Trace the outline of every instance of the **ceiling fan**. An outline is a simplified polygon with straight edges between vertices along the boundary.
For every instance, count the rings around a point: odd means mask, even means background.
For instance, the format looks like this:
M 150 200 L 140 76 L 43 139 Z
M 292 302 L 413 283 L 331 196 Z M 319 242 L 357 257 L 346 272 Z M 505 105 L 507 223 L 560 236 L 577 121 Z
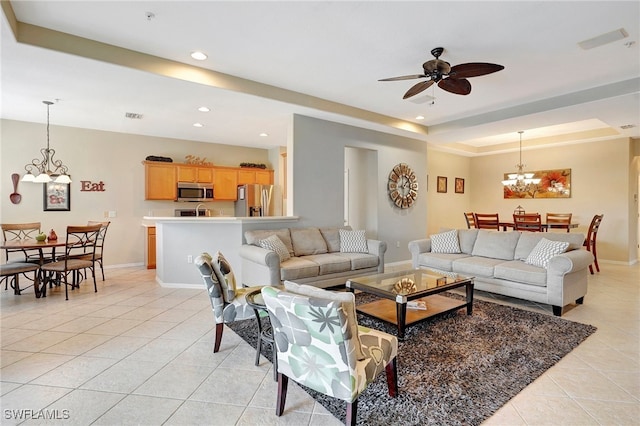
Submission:
M 435 83 L 442 89 L 455 94 L 466 95 L 471 92 L 471 85 L 467 78 L 485 75 L 502 70 L 505 66 L 489 63 L 467 63 L 456 65 L 452 67 L 448 62 L 438 59 L 445 49 L 442 47 L 435 47 L 430 53 L 436 58 L 428 61 L 423 64 L 424 73 L 381 79 L 378 81 L 393 81 L 414 79 L 421 78 L 427 78 L 428 80 L 420 82 L 411 87 L 404 95 L 403 100 L 411 97 L 427 89 Z

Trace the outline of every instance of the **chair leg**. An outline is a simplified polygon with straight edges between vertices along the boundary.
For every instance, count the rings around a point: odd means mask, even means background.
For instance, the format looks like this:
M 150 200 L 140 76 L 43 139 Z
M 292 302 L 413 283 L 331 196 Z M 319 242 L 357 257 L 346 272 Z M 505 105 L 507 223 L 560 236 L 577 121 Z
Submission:
M 65 288 L 65 300 L 68 300 L 68 282 L 67 275 L 65 272 L 63 275 L 64 286 Z
M 106 280 L 105 279 L 103 265 L 102 260 L 100 260 L 99 263 L 101 270 L 102 277 L 102 281 Z
M 286 399 L 287 390 L 288 384 L 288 377 L 282 373 L 278 373 L 278 385 L 276 411 L 276 416 L 281 416 L 284 410 Z
M 391 397 L 395 397 L 398 395 L 397 372 L 397 357 L 391 360 L 389 364 L 385 368 L 388 388 L 388 392 Z
M 594 257 L 594 264 L 596 268 L 597 272 L 600 272 L 599 265 L 598 266 L 598 261 L 597 256 L 595 243 L 593 246 L 592 253 Z
M 356 425 L 357 413 L 357 399 L 350 403 L 347 403 L 345 425 L 355 426 Z
M 94 286 L 94 292 L 97 293 L 97 286 L 95 272 L 95 264 L 93 268 L 91 268 L 93 280 Z
M 224 328 L 224 324 L 222 323 L 218 323 L 216 324 L 215 333 L 215 339 L 214 348 L 213 352 L 216 353 L 220 350 L 219 349 L 221 341 Z

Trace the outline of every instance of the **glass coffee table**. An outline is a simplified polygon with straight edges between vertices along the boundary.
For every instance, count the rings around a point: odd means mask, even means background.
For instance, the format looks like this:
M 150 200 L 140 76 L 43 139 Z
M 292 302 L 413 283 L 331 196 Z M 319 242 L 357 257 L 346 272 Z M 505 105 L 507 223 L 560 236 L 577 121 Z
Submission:
M 467 315 L 472 315 L 474 281 L 474 277 L 463 276 L 459 274 L 422 269 L 416 269 L 357 277 L 350 279 L 346 282 L 347 289 L 352 292 L 356 290 L 380 297 L 372 302 L 355 306 L 357 311 L 396 325 L 398 329 L 398 338 L 404 339 L 406 326 L 425 320 L 434 316 L 451 312 L 466 307 Z M 437 294 L 461 287 L 466 287 L 466 301 L 462 301 Z

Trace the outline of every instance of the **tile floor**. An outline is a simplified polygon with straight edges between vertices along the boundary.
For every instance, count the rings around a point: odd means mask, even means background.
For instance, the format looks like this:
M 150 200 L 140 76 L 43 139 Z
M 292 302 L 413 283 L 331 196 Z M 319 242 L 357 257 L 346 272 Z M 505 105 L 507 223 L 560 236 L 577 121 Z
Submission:
M 69 301 L 64 301 L 64 290 L 54 289 L 46 299 L 35 299 L 30 288 L 21 297 L 3 290 L 0 297 L 1 315 L 1 424 L 154 425 L 272 425 L 337 425 L 342 424 L 296 386 L 290 386 L 285 415 L 278 419 L 274 413 L 276 388 L 268 361 L 263 358 L 259 366 L 254 366 L 255 350 L 226 328 L 219 354 L 212 354 L 212 312 L 204 290 L 162 288 L 154 282 L 154 272 L 141 268 L 107 269 L 105 282 L 98 281 L 99 291 L 96 295 L 88 284 L 71 292 Z M 595 334 L 514 398 L 487 421 L 486 425 L 584 425 L 637 424 L 640 414 L 639 310 L 640 265 L 628 266 L 604 264 L 600 274 L 589 276 L 589 292 L 584 305 L 575 307 L 565 314 L 566 319 L 593 324 L 599 328 Z M 499 302 L 550 313 L 550 307 L 478 294 Z

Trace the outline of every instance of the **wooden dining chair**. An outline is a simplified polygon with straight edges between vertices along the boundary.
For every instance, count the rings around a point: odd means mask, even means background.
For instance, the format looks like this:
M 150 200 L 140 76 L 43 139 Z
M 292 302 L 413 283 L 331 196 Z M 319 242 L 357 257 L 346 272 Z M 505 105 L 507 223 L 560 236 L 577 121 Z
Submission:
M 570 232 L 570 226 L 572 217 L 572 213 L 547 213 L 545 221 L 547 225 L 547 230 L 553 229 L 566 229 L 566 233 Z
M 27 239 L 35 239 L 37 235 L 41 232 L 41 222 L 28 223 L 0 224 L 2 230 L 4 241 L 9 241 Z M 21 262 L 40 263 L 40 255 L 37 249 L 32 250 L 18 249 L 5 249 L 5 259 L 6 263 L 17 262 Z M 12 256 L 9 255 L 19 253 L 23 256 L 18 257 Z
M 95 275 L 95 251 L 99 233 L 102 226 L 98 224 L 97 225 L 79 226 L 67 226 L 66 231 L 66 236 L 65 253 L 60 260 L 47 263 L 41 266 L 41 271 L 55 274 L 59 282 L 64 283 L 65 289 L 65 299 L 68 300 L 68 287 L 79 288 L 80 272 L 86 269 L 90 269 L 92 273 L 95 293 L 97 290 L 97 285 Z M 72 274 L 72 283 L 68 284 L 68 274 Z M 45 292 L 46 290 L 46 285 L 42 285 Z
M 589 265 L 590 274 L 594 275 L 593 266 L 594 264 L 598 273 L 600 271 L 597 258 L 597 249 L 596 243 L 598 230 L 603 218 L 603 214 L 601 215 L 594 215 L 594 216 L 589 227 L 587 236 L 583 245 L 585 246 L 587 250 L 591 252 L 594 258 L 593 265 Z
M 475 228 L 475 220 L 474 213 L 472 212 L 465 212 L 464 214 L 466 223 L 468 229 Z
M 488 214 L 474 213 L 474 217 L 475 227 L 479 229 L 489 229 L 500 230 L 499 219 L 499 213 L 492 214 Z
M 542 232 L 543 230 L 541 219 L 541 215 L 537 213 L 525 213 L 523 214 L 513 214 L 514 226 L 515 231 Z

